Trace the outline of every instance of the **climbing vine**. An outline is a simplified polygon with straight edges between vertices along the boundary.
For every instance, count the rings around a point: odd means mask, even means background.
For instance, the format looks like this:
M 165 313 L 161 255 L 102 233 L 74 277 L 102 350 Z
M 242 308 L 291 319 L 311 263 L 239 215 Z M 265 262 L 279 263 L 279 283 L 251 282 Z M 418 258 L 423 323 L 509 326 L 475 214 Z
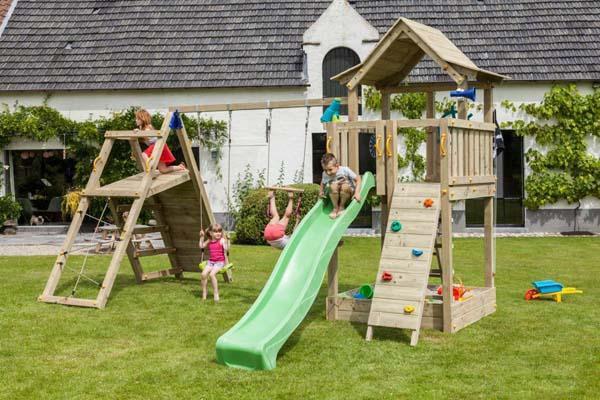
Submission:
M 80 122 L 67 118 L 44 102 L 42 105 L 34 106 L 16 105 L 12 108 L 4 104 L 0 109 L 0 148 L 4 147 L 16 138 L 25 138 L 37 141 L 45 142 L 54 138 L 58 139 L 66 146 L 65 154 L 76 161 L 73 191 L 85 186 L 91 172 L 93 160 L 97 156 L 104 139 L 104 132 L 111 130 L 131 130 L 135 128 L 135 114 L 136 108 L 132 107 L 122 111 L 113 113 L 109 116 Z M 198 120 L 183 114 L 182 119 L 190 139 L 196 139 L 209 150 L 216 153 L 217 174 L 219 177 L 219 162 L 222 157 L 222 149 L 227 137 L 227 123 L 207 118 L 200 118 L 200 129 L 198 129 Z M 131 149 L 127 141 L 116 141 L 111 152 L 111 156 L 102 176 L 101 184 L 107 184 L 135 174 L 138 170 L 131 156 Z M 179 143 L 175 135 L 170 135 L 167 142 L 173 151 L 179 150 Z M 153 126 L 159 128 L 165 118 L 157 112 L 152 117 Z M 92 213 L 98 208 L 93 204 Z
M 596 89 L 590 95 L 582 95 L 575 84 L 566 86 L 556 86 L 546 93 L 541 104 L 522 104 L 517 107 L 509 101 L 504 101 L 500 104 L 506 109 L 513 112 L 522 112 L 536 120 L 516 120 L 501 124 L 505 127 L 513 127 L 518 135 L 532 137 L 542 150 L 531 148 L 526 152 L 525 157 L 531 171 L 525 181 L 526 196 L 524 203 L 531 210 L 564 199 L 569 203 L 575 203 L 587 196 L 600 197 L 600 159 L 589 153 L 587 143 L 590 137 L 600 138 L 600 90 Z
M 404 155 L 398 154 L 398 168 L 401 169 L 411 167 L 411 177 L 402 180 L 419 181 L 424 179 L 426 166 L 424 157 L 419 152 L 420 147 L 426 141 L 427 135 L 425 129 L 413 128 L 400 128 L 397 133 L 403 136 L 405 143 L 406 151 Z M 426 108 L 426 93 L 406 93 L 392 96 L 390 103 L 391 110 L 401 112 L 403 116 L 409 119 L 421 119 Z M 366 108 L 373 110 L 379 110 L 381 106 L 382 94 L 372 87 L 366 87 L 364 94 Z M 451 115 L 452 111 L 456 112 L 455 106 L 456 101 L 443 97 L 442 101 L 435 101 L 435 111 L 440 114 L 445 115 Z M 467 105 L 467 111 L 477 110 L 481 110 L 482 105 L 469 102 Z

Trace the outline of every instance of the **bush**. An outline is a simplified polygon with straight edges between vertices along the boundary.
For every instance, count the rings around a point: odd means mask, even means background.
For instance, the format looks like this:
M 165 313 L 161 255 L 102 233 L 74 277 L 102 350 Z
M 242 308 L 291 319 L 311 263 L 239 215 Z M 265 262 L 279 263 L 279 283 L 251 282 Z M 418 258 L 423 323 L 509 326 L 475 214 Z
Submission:
M 0 196 L 0 227 L 7 219 L 18 219 L 20 215 L 21 211 L 21 207 L 19 203 L 14 200 L 11 196 Z
M 264 229 L 269 220 L 267 213 L 268 201 L 266 188 L 249 190 L 247 195 L 243 198 L 240 210 L 237 214 L 235 233 L 235 242 L 241 244 L 265 244 L 263 236 Z M 303 189 L 302 200 L 300 211 L 301 218 L 307 214 L 310 209 L 318 202 L 319 186 L 315 184 L 295 184 L 290 187 Z M 288 197 L 286 192 L 280 191 L 276 191 L 276 202 L 280 215 L 282 215 L 288 202 Z M 291 234 L 296 222 L 294 213 L 288 226 L 287 233 Z M 294 201 L 294 211 L 297 204 L 298 194 L 296 194 Z

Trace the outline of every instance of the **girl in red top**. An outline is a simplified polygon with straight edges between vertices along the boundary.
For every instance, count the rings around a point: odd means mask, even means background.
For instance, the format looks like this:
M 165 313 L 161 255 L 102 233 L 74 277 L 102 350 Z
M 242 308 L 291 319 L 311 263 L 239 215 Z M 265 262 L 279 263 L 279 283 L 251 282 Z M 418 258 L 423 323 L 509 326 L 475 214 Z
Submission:
M 159 160 L 158 167 L 159 172 L 164 174 L 175 171 L 186 170 L 185 164 L 183 163 L 176 166 L 171 166 L 169 165 L 176 161 L 167 144 L 165 143 Z M 141 109 L 135 112 L 137 130 L 141 131 L 154 129 L 151 123 L 151 115 L 145 109 Z M 154 143 L 148 138 L 143 138 L 143 140 L 148 147 L 144 150 L 143 155 L 144 162 L 146 165 L 150 157 L 154 148 Z
M 222 225 L 218 224 L 214 224 L 207 229 L 208 240 L 204 240 L 205 233 L 202 229 L 200 232 L 200 248 L 204 249 L 204 248 L 208 247 L 209 253 L 209 259 L 206 267 L 202 273 L 202 299 L 206 301 L 207 295 L 207 284 L 208 276 L 210 276 L 213 289 L 214 299 L 215 303 L 219 301 L 218 283 L 216 275 L 224 266 L 228 264 L 227 247 L 227 242 L 223 235 Z

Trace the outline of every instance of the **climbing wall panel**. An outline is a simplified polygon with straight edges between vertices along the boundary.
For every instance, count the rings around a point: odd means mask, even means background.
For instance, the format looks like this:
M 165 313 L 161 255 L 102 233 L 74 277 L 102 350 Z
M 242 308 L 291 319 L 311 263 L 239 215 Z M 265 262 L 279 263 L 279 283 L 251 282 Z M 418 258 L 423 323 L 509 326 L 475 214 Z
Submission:
M 368 321 L 367 339 L 371 338 L 374 326 L 381 326 L 408 329 L 412 330 L 411 345 L 416 345 L 422 320 L 426 295 L 440 212 L 440 183 L 419 183 L 405 184 L 396 184 L 391 204 L 385 238 Z
M 184 271 L 199 272 L 198 264 L 201 262 L 201 253 L 199 247 L 199 233 L 201 225 L 205 228 L 209 226 L 213 220 L 206 208 L 201 205 L 196 192 L 191 181 L 184 183 L 159 194 L 156 200 L 160 205 L 165 225 L 168 226 L 172 242 L 172 246 L 177 249 L 175 255 L 179 265 Z M 201 218 L 201 207 L 203 213 Z

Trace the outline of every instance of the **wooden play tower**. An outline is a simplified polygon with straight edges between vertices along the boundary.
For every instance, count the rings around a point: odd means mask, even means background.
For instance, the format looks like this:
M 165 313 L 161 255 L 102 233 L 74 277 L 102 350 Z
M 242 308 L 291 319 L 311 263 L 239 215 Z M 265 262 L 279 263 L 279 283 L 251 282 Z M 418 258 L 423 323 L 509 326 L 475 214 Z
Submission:
M 366 339 L 371 340 L 375 327 L 382 326 L 412 330 L 411 345 L 417 345 L 420 327 L 455 332 L 495 311 L 496 293 L 494 285 L 495 253 L 493 233 L 495 182 L 493 146 L 495 126 L 492 122 L 494 86 L 506 77 L 479 68 L 438 30 L 401 17 L 363 62 L 333 78 L 349 88 L 349 122 L 327 123 L 327 149 L 338 156 L 342 164 L 358 170 L 358 136 L 363 133 L 375 134 L 377 159 L 376 166 L 377 195 L 382 196 L 382 253 L 372 299 L 360 299 L 352 296 L 356 291 L 338 293 L 337 252 L 333 258 L 328 269 L 328 285 L 327 318 L 333 320 L 348 320 L 368 324 Z M 452 208 L 456 201 L 483 197 L 485 204 L 484 240 L 485 244 L 485 287 L 470 287 L 471 297 L 463 301 L 454 301 L 453 294 Z M 427 130 L 427 173 L 424 183 L 400 183 L 398 179 L 397 154 L 397 136 L 399 128 L 421 128 Z M 464 90 L 470 88 L 483 89 L 483 122 L 467 120 L 467 100 L 458 101 L 458 119 L 435 119 L 434 97 L 436 91 Z M 425 91 L 427 98 L 426 119 L 412 120 L 390 120 L 390 94 Z M 382 92 L 381 121 L 358 121 L 358 87 L 369 84 Z M 453 80 L 449 83 L 407 83 L 407 77 L 424 56 L 428 56 Z M 433 292 L 429 280 L 430 276 L 442 278 L 442 295 Z M 430 270 L 433 256 L 437 258 L 440 270 Z
M 67 234 L 65 241 L 55 262 L 40 301 L 81 307 L 104 308 L 114 283 L 123 258 L 127 255 L 138 283 L 169 275 L 182 276 L 184 271 L 198 272 L 201 254 L 198 250 L 198 234 L 200 229 L 214 223 L 214 217 L 193 155 L 190 141 L 178 113 L 168 112 L 160 130 L 148 131 L 110 131 L 105 133 L 105 140 L 98 157 L 94 160 L 93 169 Z M 68 296 L 54 295 L 76 239 L 91 202 L 93 196 L 107 199 L 113 219 L 121 232 L 105 276 L 99 287 L 99 293 L 95 299 L 76 298 L 74 293 Z M 101 187 L 100 179 L 116 140 L 127 140 L 131 146 L 133 155 L 141 173 Z M 188 170 L 162 174 L 156 169 L 168 136 L 172 131 L 177 135 Z M 145 250 L 137 249 L 132 242 L 133 235 L 160 232 L 165 248 Z M 152 272 L 144 272 L 139 258 L 167 253 L 171 268 Z M 148 162 L 144 163 L 139 141 L 143 137 L 156 137 L 155 146 Z M 143 207 L 152 210 L 157 226 L 135 226 Z M 128 216 L 123 221 L 122 214 L 128 210 Z M 83 271 L 82 267 L 76 280 L 81 279 Z M 126 204 L 118 204 L 123 199 L 127 199 Z

